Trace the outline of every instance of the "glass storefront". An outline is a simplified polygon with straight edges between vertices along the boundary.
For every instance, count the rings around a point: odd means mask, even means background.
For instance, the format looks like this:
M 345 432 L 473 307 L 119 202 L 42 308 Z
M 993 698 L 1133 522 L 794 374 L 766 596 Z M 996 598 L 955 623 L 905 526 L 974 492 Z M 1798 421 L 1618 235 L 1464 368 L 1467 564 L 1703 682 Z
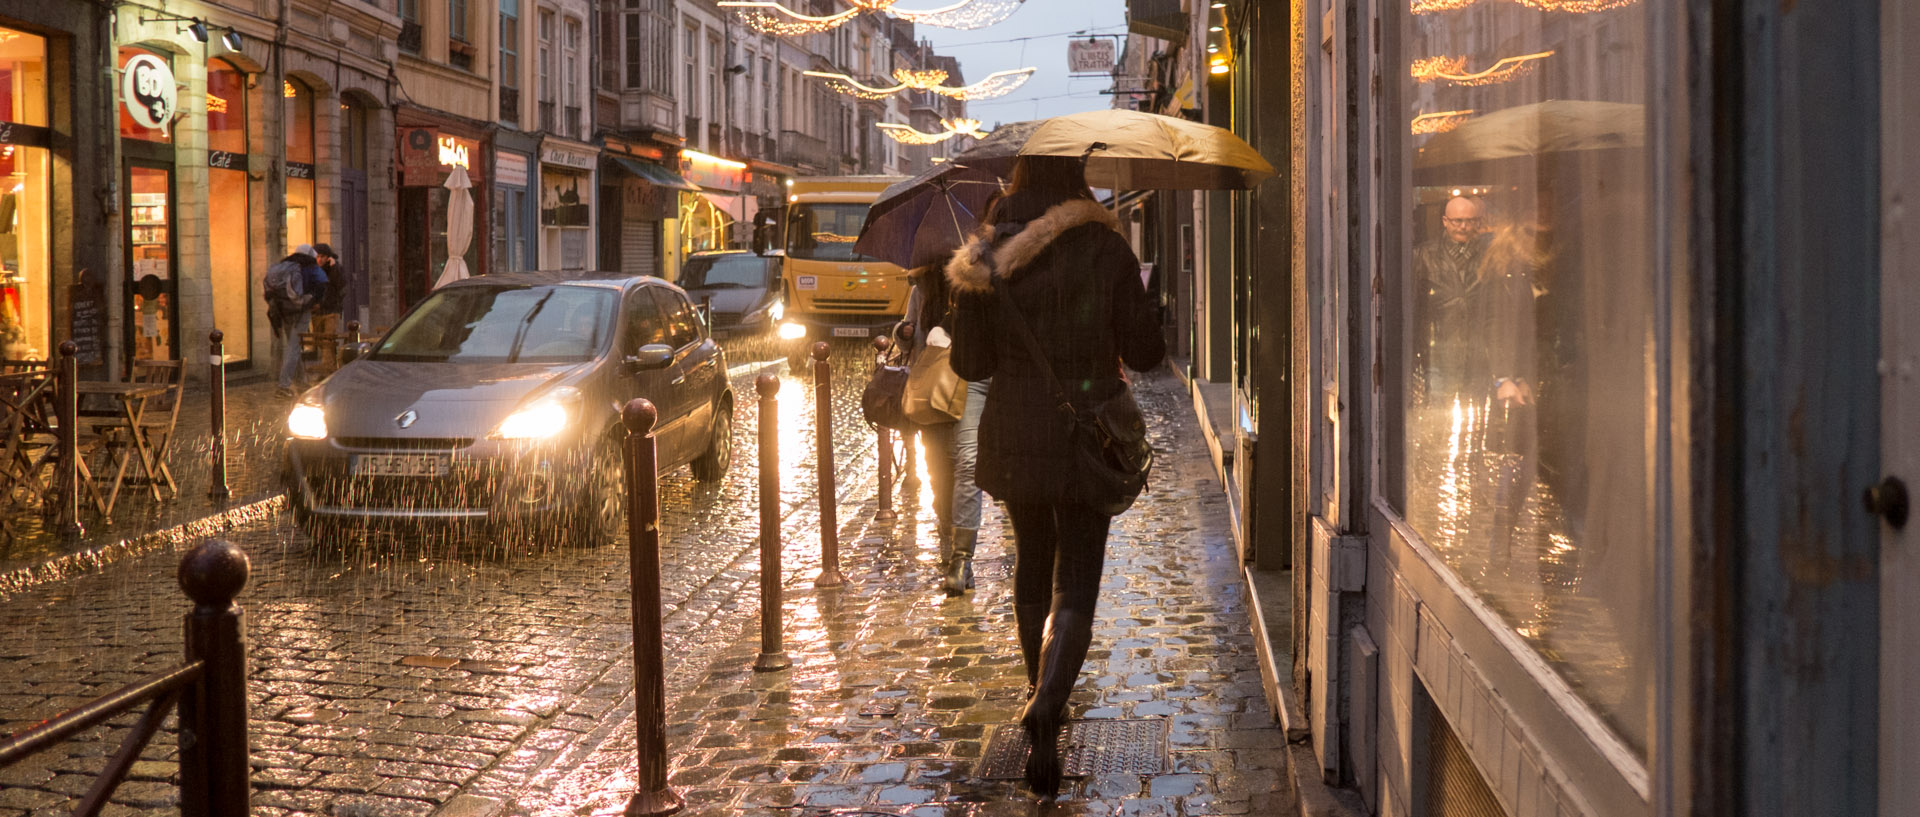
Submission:
M 215 328 L 221 329 L 227 337 L 225 347 L 230 360 L 245 360 L 249 358 L 250 307 L 254 303 L 250 262 L 250 192 L 248 172 L 248 93 L 245 74 L 227 62 L 217 60 L 209 63 L 207 79 L 208 183 L 208 223 L 218 226 L 209 233 L 210 266 Z
M 314 92 L 298 79 L 286 79 L 283 84 L 286 176 L 286 214 L 287 246 L 290 250 L 299 244 L 315 244 L 315 191 Z
M 1462 3 L 1416 0 L 1403 8 L 1408 58 L 1402 66 L 1408 207 L 1404 270 L 1394 292 L 1400 366 L 1393 379 L 1399 422 L 1389 422 L 1389 493 L 1419 536 L 1628 743 L 1645 754 L 1651 720 L 1653 629 L 1652 448 L 1655 442 L 1654 295 L 1645 121 L 1646 11 L 1630 0 L 1565 3 Z
M 118 49 L 122 83 L 137 90 L 131 99 L 124 91 L 119 105 L 120 131 L 126 162 L 124 182 L 126 193 L 126 283 L 127 291 L 124 334 L 133 360 L 174 360 L 174 335 L 175 248 L 173 240 L 175 200 L 172 179 L 172 100 L 169 93 L 166 103 L 143 103 L 147 98 L 157 99 L 174 84 L 168 55 L 132 45 Z M 131 106 L 141 104 L 140 117 L 136 117 Z
M 540 221 L 546 234 L 542 247 L 542 269 L 577 270 L 587 268 L 592 182 L 587 174 L 545 165 L 541 174 Z
M 49 217 L 50 158 L 48 148 L 48 92 L 46 81 L 46 41 L 40 37 L 0 26 L 0 357 L 7 359 L 46 358 L 49 347 L 51 227 Z

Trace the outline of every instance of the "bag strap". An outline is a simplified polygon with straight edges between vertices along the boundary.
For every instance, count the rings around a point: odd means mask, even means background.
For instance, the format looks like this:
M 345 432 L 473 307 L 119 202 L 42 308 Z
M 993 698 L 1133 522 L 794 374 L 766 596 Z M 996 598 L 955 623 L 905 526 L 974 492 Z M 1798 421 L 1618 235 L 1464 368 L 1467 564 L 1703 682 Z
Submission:
M 1026 320 L 1014 305 L 1004 279 L 997 276 L 989 276 L 1003 311 L 1010 316 L 1009 321 L 1015 328 L 1048 381 L 1059 406 L 1068 416 L 1077 418 L 1078 414 L 1068 398 L 1065 388 L 1057 377 L 1040 343 Z

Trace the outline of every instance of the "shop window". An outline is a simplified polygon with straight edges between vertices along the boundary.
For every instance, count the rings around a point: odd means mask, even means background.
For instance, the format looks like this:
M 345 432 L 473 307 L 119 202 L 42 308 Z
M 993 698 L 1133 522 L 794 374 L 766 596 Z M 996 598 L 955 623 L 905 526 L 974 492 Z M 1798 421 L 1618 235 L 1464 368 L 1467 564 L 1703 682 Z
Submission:
M 49 350 L 51 227 L 49 216 L 50 159 L 48 148 L 48 88 L 46 82 L 46 40 L 33 35 L 0 27 L 0 41 L 7 45 L 0 53 L 0 357 L 7 359 L 45 358 Z
M 518 26 L 518 0 L 500 0 L 500 29 L 499 64 L 500 92 L 499 119 L 504 122 L 515 123 L 520 122 L 519 103 L 520 67 L 518 61 L 518 48 L 520 37 Z
M 226 349 L 231 359 L 245 360 L 249 355 L 248 333 L 251 322 L 253 276 L 250 269 L 250 180 L 248 174 L 248 92 L 245 74 L 227 62 L 217 60 L 209 63 L 207 76 L 208 208 L 209 223 L 220 227 L 209 232 L 214 326 L 222 330 L 228 339 Z
M 284 109 L 286 183 L 286 231 L 288 248 L 315 242 L 316 228 L 315 154 L 314 127 L 315 98 L 313 90 L 299 79 L 288 78 L 282 85 Z
M 1421 539 L 1631 745 L 1645 752 L 1651 715 L 1653 627 L 1652 447 L 1656 441 L 1652 255 L 1646 133 L 1645 4 L 1624 1 L 1569 3 L 1413 3 L 1405 6 L 1408 51 L 1399 69 L 1407 114 L 1397 125 L 1411 182 L 1405 194 L 1405 268 L 1392 292 L 1398 363 L 1386 374 L 1398 420 L 1389 422 L 1387 491 Z

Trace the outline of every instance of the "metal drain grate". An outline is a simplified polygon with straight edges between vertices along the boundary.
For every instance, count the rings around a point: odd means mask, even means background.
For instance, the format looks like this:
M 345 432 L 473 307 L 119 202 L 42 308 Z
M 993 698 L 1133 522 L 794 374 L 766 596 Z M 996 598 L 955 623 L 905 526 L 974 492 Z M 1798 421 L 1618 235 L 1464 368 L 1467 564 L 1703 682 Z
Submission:
M 1063 728 L 1064 777 L 1083 777 L 1094 774 L 1160 774 L 1166 771 L 1167 721 L 1163 719 L 1117 720 L 1070 720 Z M 1029 747 L 1025 732 L 1016 723 L 997 727 L 990 739 L 975 777 L 981 779 L 1021 779 Z

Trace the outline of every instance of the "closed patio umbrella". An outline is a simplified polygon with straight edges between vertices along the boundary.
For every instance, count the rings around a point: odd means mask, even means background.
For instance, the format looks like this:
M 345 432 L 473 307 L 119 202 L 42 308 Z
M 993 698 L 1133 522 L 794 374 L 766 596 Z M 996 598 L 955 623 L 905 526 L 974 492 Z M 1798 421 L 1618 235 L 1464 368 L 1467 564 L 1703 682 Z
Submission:
M 450 191 L 447 214 L 447 240 L 448 258 L 441 274 L 435 284 L 436 288 L 451 282 L 468 278 L 470 273 L 463 258 L 471 243 L 473 235 L 474 204 L 471 192 L 471 181 L 465 167 L 455 167 L 443 185 Z

